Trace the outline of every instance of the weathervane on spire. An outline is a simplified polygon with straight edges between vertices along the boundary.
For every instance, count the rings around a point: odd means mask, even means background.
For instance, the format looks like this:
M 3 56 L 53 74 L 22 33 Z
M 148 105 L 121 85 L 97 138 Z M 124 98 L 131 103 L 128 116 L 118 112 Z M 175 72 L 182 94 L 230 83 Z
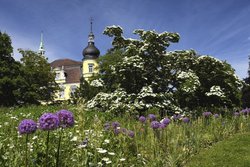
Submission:
M 94 35 L 92 29 L 93 23 L 93 19 L 91 16 L 90 21 L 90 33 L 88 37 L 88 42 L 90 43 L 94 43 Z
M 93 32 L 92 29 L 93 19 L 94 18 L 90 17 L 90 27 L 91 25 L 90 30 L 91 34 Z

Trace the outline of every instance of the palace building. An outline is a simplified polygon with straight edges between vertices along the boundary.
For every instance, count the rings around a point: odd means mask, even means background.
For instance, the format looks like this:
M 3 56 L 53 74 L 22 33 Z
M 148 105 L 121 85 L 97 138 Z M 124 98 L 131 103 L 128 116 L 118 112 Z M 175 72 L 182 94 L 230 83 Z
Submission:
M 59 84 L 60 90 L 56 95 L 55 100 L 56 101 L 66 100 L 70 99 L 71 95 L 71 94 L 75 92 L 76 88 L 80 86 L 80 78 L 82 77 L 86 80 L 88 81 L 90 77 L 99 72 L 97 68 L 98 67 L 97 60 L 100 54 L 100 53 L 99 49 L 95 46 L 94 39 L 94 35 L 92 29 L 92 21 L 91 19 L 90 26 L 90 32 L 88 36 L 88 45 L 83 49 L 82 53 L 83 57 L 82 61 L 77 61 L 69 59 L 62 59 L 54 60 L 54 61 L 50 63 L 51 69 L 56 75 L 55 77 L 55 81 Z M 39 49 L 39 53 L 43 55 L 45 54 L 45 51 L 43 41 L 43 37 L 41 34 L 41 40 Z

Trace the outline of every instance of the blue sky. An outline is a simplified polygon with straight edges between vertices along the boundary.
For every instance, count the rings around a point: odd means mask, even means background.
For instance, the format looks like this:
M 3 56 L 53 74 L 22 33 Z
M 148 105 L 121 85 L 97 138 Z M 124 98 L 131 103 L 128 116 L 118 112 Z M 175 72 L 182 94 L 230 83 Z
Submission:
M 87 37 L 90 29 L 89 22 L 90 17 L 94 18 L 93 28 L 96 46 L 100 49 L 102 56 L 111 46 L 112 39 L 102 34 L 105 27 L 111 25 L 120 25 L 124 30 L 124 37 L 136 38 L 131 32 L 135 29 L 155 30 L 159 32 L 167 31 L 170 32 L 178 32 L 181 38 L 179 43 L 171 45 L 167 50 L 173 50 L 194 49 L 200 54 L 210 55 L 230 63 L 236 71 L 236 74 L 242 78 L 247 77 L 248 61 L 248 55 L 250 55 L 250 1 L 246 0 L 63 0 L 0 0 L 0 31 L 8 33 L 11 37 L 14 50 L 14 57 L 18 60 L 21 56 L 17 51 L 18 48 L 38 50 L 40 39 L 40 32 L 44 31 L 44 38 L 46 54 L 50 61 L 61 58 L 69 58 L 81 61 L 83 48 L 87 45 Z

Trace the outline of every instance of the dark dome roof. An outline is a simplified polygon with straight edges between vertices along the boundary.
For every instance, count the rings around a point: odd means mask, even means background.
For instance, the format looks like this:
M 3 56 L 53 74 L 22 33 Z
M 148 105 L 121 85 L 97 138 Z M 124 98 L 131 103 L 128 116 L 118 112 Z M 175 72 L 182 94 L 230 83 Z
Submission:
M 82 53 L 85 59 L 94 59 L 99 57 L 100 53 L 99 49 L 96 48 L 94 44 L 95 43 L 89 42 L 87 47 L 84 49 Z

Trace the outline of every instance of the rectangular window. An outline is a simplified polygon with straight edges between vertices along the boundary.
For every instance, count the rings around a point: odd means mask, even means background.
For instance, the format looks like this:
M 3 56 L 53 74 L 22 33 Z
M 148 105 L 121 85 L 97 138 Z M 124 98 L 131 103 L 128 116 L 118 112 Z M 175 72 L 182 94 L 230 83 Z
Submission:
M 56 72 L 56 76 L 55 79 L 58 80 L 60 79 L 60 72 Z
M 94 64 L 90 63 L 89 65 L 88 63 L 89 73 L 93 73 Z
M 64 93 L 65 87 L 61 85 L 58 87 L 60 87 L 59 98 L 64 98 Z
M 77 88 L 77 86 L 76 85 L 72 85 L 70 88 L 71 90 L 71 94 L 74 94 Z

